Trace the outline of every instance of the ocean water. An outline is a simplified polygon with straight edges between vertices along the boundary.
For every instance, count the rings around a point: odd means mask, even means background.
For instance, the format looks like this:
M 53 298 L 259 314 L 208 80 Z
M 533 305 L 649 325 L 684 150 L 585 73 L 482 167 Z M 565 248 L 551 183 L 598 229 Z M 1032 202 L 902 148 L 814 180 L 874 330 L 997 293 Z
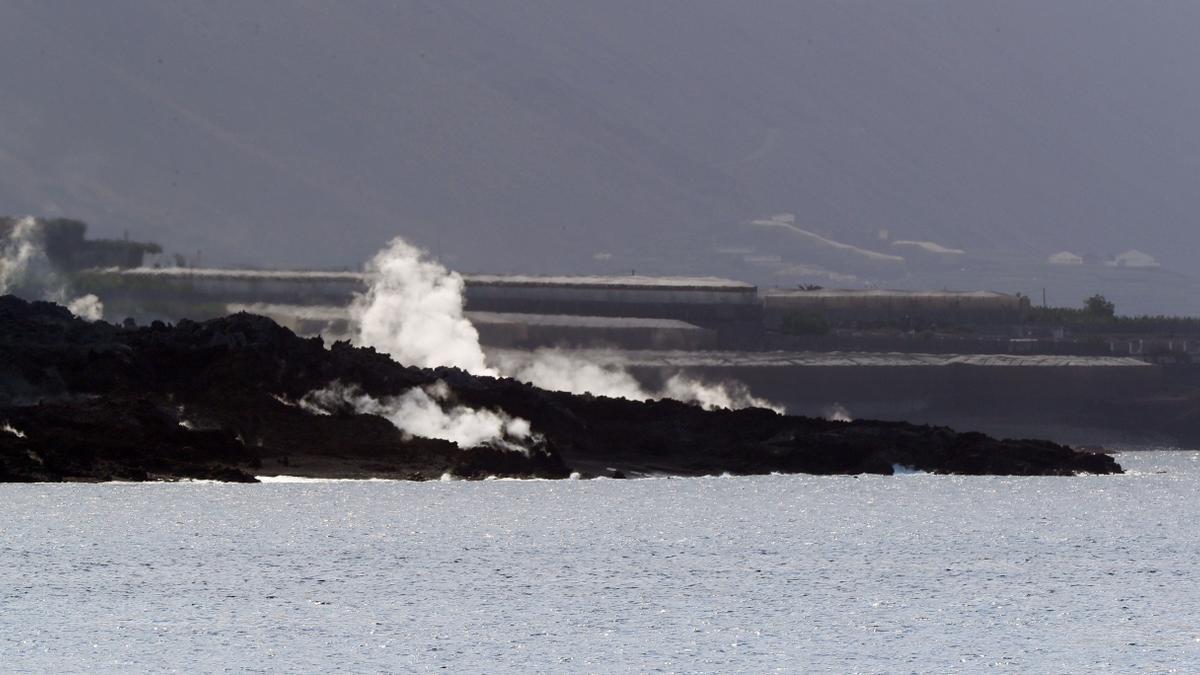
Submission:
M 620 481 L 304 482 L 245 485 L 206 484 L 2 485 L 0 495 L 0 672 L 258 671 L 647 672 L 1109 671 L 1200 670 L 1200 455 L 1186 451 L 1122 454 L 1130 476 L 1072 478 L 866 477 L 784 476 Z

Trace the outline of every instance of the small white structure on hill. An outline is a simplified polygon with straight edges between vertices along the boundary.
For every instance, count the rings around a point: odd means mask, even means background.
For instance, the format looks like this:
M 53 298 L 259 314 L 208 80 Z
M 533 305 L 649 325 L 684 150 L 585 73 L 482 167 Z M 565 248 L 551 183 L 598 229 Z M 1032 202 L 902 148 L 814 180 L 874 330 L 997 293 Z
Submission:
M 1152 256 L 1148 254 L 1135 249 L 1131 249 L 1116 256 L 1113 260 L 1108 263 L 1110 266 L 1136 268 L 1152 268 L 1159 267 L 1160 263 Z

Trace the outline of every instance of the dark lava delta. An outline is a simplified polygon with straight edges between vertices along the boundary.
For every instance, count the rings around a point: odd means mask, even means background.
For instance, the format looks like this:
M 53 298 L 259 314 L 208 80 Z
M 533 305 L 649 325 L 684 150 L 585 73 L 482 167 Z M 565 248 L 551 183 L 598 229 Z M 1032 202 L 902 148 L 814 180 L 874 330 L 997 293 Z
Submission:
M 464 478 L 606 476 L 798 473 L 828 474 L 893 473 L 895 466 L 946 474 L 1061 475 L 1122 472 L 1112 457 L 1038 440 L 998 440 L 979 433 L 958 433 L 948 428 L 876 421 L 839 422 L 784 415 L 761 409 L 707 411 L 671 400 L 644 402 L 546 391 L 513 380 L 474 376 L 457 369 L 405 367 L 373 349 L 301 338 L 266 318 L 243 313 L 205 322 L 181 321 L 176 325 L 120 326 L 77 319 L 61 306 L 0 296 L 0 481 L 70 481 L 208 479 L 253 482 L 255 474 L 322 477 L 427 479 L 450 475 Z M 382 417 L 345 410 L 329 415 L 312 414 L 292 402 L 335 381 L 355 385 L 378 399 L 442 380 L 450 387 L 452 403 L 498 410 L 529 420 L 542 439 L 525 453 L 487 445 L 463 449 L 448 441 L 406 435 Z

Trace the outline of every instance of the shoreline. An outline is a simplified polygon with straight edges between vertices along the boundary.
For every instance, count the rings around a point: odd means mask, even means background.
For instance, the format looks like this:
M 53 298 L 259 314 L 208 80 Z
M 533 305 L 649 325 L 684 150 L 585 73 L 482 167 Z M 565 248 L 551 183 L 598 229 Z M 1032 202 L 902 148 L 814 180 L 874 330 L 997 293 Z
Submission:
M 473 375 L 454 368 L 424 369 L 404 366 L 373 349 L 301 338 L 267 318 L 242 313 L 204 322 L 122 327 L 75 318 L 63 306 L 0 296 L 0 366 L 0 422 L 13 431 L 0 434 L 0 481 L 207 479 L 244 483 L 269 473 L 312 477 L 435 480 L 446 474 L 465 479 L 603 476 L 802 473 L 815 474 L 893 474 L 897 465 L 931 473 L 982 475 L 1072 475 L 1078 473 L 1119 473 L 1122 467 L 1108 455 L 1085 453 L 1050 441 L 1002 439 L 935 426 L 865 420 L 843 422 L 781 414 L 758 408 L 708 410 L 669 399 L 640 401 L 548 391 L 515 380 Z M 431 413 L 508 420 L 506 435 L 465 447 L 444 438 L 418 436 L 397 427 L 386 407 L 415 399 Z M 344 394 L 327 408 L 299 405 L 315 392 L 332 391 Z M 369 410 L 351 405 L 346 392 L 373 403 Z

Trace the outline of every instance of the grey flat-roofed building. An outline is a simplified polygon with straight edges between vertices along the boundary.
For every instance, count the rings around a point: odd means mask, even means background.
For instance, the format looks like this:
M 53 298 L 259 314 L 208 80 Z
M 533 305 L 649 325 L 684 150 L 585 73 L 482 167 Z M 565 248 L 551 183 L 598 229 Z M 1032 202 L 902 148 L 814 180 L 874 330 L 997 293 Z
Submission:
M 474 275 L 465 277 L 468 309 L 472 311 L 561 315 L 671 319 L 685 322 L 714 331 L 718 345 L 725 347 L 747 347 L 756 344 L 761 332 L 762 308 L 755 286 L 732 280 L 710 277 L 588 276 L 560 277 Z
M 874 289 L 841 289 L 787 290 L 773 289 L 763 292 L 762 298 L 767 325 L 773 328 L 779 327 L 786 315 L 796 313 L 819 315 L 832 322 L 860 322 L 917 319 L 942 322 L 1005 323 L 1017 320 L 1030 305 L 1027 297 L 987 291 L 921 291 Z
M 762 308 L 755 285 L 712 277 L 476 275 L 464 275 L 466 310 L 480 312 L 678 320 L 712 332 L 719 347 L 751 347 L 761 333 Z M 198 307 L 214 303 L 309 305 L 348 305 L 355 294 L 365 291 L 369 276 L 361 272 L 163 268 L 90 270 L 82 275 L 83 286 L 96 291 L 106 302 L 127 303 L 130 307 L 147 300 L 160 307 L 173 301 Z
M 622 349 L 688 350 L 705 350 L 715 348 L 717 341 L 715 332 L 683 321 L 667 319 L 625 317 L 609 317 L 480 312 L 470 311 L 465 314 L 476 328 L 484 345 L 506 348 L 534 349 L 540 347 L 600 347 Z

